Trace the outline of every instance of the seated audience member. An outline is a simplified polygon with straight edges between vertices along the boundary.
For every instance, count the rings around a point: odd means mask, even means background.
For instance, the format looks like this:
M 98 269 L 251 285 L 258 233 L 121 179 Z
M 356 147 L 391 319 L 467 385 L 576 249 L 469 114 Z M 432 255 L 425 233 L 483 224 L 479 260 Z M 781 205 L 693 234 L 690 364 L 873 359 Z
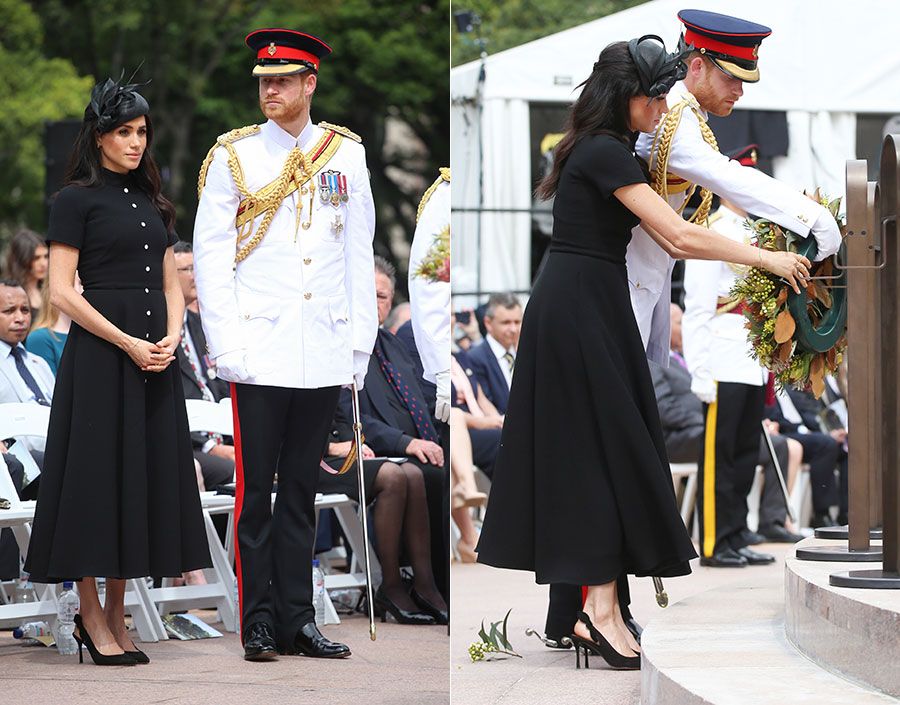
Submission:
M 71 318 L 50 303 L 49 285 L 41 288 L 41 305 L 36 319 L 24 344 L 27 350 L 45 359 L 55 376 L 58 367 L 71 325 Z M 82 289 L 76 273 L 76 288 L 80 293 Z
M 28 333 L 31 321 L 31 311 L 27 295 L 21 285 L 11 280 L 0 280 L 0 403 L 18 402 L 33 403 L 50 406 L 55 383 L 55 377 L 48 363 L 42 358 L 26 350 L 22 344 Z M 39 466 L 43 463 L 44 438 L 27 439 L 27 445 Z
M 0 580 L 17 580 L 20 576 L 20 553 L 18 545 L 11 529 L 6 528 L 0 531 Z M 35 499 L 31 492 L 26 495 L 22 490 L 25 473 L 23 464 L 14 455 L 7 453 L 8 449 L 4 442 L 0 441 L 0 454 L 7 468 L 0 467 L 0 473 L 8 472 L 20 500 Z M 2 497 L 3 499 L 12 500 L 12 497 Z
M 41 293 L 48 271 L 48 248 L 43 236 L 24 228 L 14 234 L 10 240 L 7 249 L 3 275 L 7 279 L 17 282 L 25 289 L 29 303 L 32 321 L 36 320 L 41 301 Z
M 815 408 L 824 409 L 825 404 L 808 393 L 790 389 L 778 394 L 776 404 L 767 408 L 767 417 L 779 424 L 780 434 L 797 440 L 803 446 L 803 462 L 809 464 L 813 504 L 813 516 L 810 523 L 813 528 L 846 524 L 848 511 L 846 429 L 836 428 L 827 433 L 821 432 Z M 837 522 L 832 518 L 830 511 L 831 506 L 838 506 Z M 839 470 L 839 479 L 835 479 L 835 469 Z
M 429 413 L 435 417 L 436 389 L 435 383 L 424 378 L 424 367 L 416 344 L 411 320 L 407 320 L 396 331 L 395 336 L 404 346 L 411 360 L 412 360 L 419 384 L 427 400 Z
M 373 522 L 376 551 L 382 570 L 382 582 L 374 595 L 375 609 L 380 614 L 390 613 L 400 624 L 447 624 L 447 606 L 434 581 L 431 556 L 429 518 L 423 474 L 416 464 L 409 462 L 396 463 L 384 458 L 377 458 L 367 444 L 363 445 L 363 463 L 366 497 L 368 504 L 374 503 Z M 342 390 L 332 429 L 325 462 L 334 470 L 339 470 L 350 451 L 353 435 L 350 390 Z M 349 471 L 339 475 L 320 470 L 318 491 L 324 493 L 342 493 L 359 502 L 358 469 L 355 462 Z M 400 568 L 401 545 L 405 550 L 414 575 L 412 589 L 408 590 L 401 577 Z
M 452 314 L 454 320 L 452 348 L 455 345 L 454 352 L 457 350 L 468 351 L 475 345 L 481 341 L 483 337 L 479 328 L 479 324 L 473 309 L 469 308 L 460 311 L 459 314 Z
M 403 302 L 393 307 L 388 315 L 385 319 L 384 328 L 396 335 L 399 328 L 408 322 L 411 317 L 411 310 L 409 302 Z
M 700 456 L 704 434 L 704 419 L 701 401 L 691 391 L 691 377 L 684 360 L 682 346 L 682 309 L 675 304 L 671 304 L 670 360 L 667 368 L 651 363 L 650 367 L 669 461 L 673 463 L 695 463 Z M 757 535 L 747 531 L 751 544 L 758 544 L 764 540 L 782 542 L 795 542 L 803 538 L 791 530 L 779 482 L 765 441 L 761 435 L 758 462 L 764 469 L 764 484 L 759 513 L 759 526 Z M 792 478 L 800 471 L 802 449 L 797 442 L 778 435 L 776 428 L 772 440 L 780 467 Z
M 190 242 L 180 241 L 174 245 L 176 269 L 186 305 L 180 343 L 175 352 L 180 369 L 185 399 L 202 399 L 216 403 L 229 396 L 229 386 L 227 382 L 216 378 L 214 365 L 209 357 L 199 314 L 188 307 L 197 302 L 197 296 L 193 270 L 193 256 Z M 195 460 L 199 465 L 203 483 L 201 489 L 212 489 L 235 480 L 235 451 L 231 438 L 215 434 L 195 432 L 192 437 Z
M 491 294 L 485 310 L 484 322 L 487 333 L 481 343 L 472 346 L 468 353 L 469 363 L 487 397 L 501 414 L 505 415 L 515 363 L 516 349 L 520 332 L 522 317 L 522 308 L 517 296 L 507 293 Z
M 429 412 L 429 400 L 422 389 L 420 373 L 405 347 L 393 334 L 380 327 L 363 387 L 359 394 L 362 422 L 367 444 L 377 456 L 392 457 L 405 456 L 423 472 L 427 498 L 432 556 L 442 557 L 432 562 L 435 582 L 439 586 L 446 586 L 448 548 L 445 544 L 443 513 L 443 483 L 447 468 L 437 423 Z M 392 305 L 396 276 L 395 268 L 381 257 L 375 256 L 375 283 L 379 323 L 383 323 Z

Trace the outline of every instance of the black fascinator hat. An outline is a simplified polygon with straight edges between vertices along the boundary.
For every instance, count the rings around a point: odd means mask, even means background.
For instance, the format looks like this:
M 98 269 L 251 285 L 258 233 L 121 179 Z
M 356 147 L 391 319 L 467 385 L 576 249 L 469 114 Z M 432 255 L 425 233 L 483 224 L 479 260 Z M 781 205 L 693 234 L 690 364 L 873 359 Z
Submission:
M 141 116 L 149 115 L 149 105 L 146 99 L 134 89 L 147 84 L 130 84 L 121 85 L 121 76 L 118 82 L 108 78 L 105 82 L 99 83 L 92 89 L 90 102 L 85 110 L 84 121 L 96 121 L 98 133 L 107 133 L 122 124 Z
M 689 51 L 685 50 L 672 53 L 667 53 L 662 39 L 656 35 L 645 35 L 628 41 L 628 49 L 631 57 L 636 67 L 643 92 L 650 98 L 655 98 L 668 92 L 676 82 L 683 79 L 687 73 L 687 67 L 683 60 Z

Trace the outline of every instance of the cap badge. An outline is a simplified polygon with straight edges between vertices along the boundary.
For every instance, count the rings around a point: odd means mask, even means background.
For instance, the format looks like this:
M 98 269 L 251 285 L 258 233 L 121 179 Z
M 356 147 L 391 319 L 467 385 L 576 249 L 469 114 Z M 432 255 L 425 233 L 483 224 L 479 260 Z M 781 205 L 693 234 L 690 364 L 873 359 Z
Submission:
M 753 47 L 752 52 L 754 59 L 758 59 L 758 55 L 759 45 L 757 45 Z
M 274 55 L 277 51 L 275 42 L 270 42 L 267 52 L 270 56 L 274 56 Z

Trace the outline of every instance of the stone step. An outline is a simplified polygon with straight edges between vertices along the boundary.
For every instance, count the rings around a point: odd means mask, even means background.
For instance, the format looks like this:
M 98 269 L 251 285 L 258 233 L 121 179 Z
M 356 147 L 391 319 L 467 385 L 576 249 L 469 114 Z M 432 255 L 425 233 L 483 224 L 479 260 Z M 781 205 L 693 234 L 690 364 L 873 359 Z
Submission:
M 830 586 L 830 574 L 851 571 L 881 569 L 881 562 L 867 563 L 826 562 L 787 558 L 785 568 L 785 618 L 786 636 L 801 653 L 825 669 L 896 697 L 900 696 L 900 590 L 845 588 Z M 848 542 L 808 539 L 797 545 L 798 549 L 820 545 L 846 547 Z M 882 543 L 873 541 L 871 545 L 880 549 Z
M 754 574 L 754 566 L 741 569 L 720 569 L 741 572 L 740 581 L 683 600 L 669 607 L 648 624 L 642 636 L 641 705 L 823 705 L 869 705 L 896 704 L 897 700 L 885 694 L 860 686 L 831 673 L 804 657 L 785 637 L 783 579 L 769 572 Z

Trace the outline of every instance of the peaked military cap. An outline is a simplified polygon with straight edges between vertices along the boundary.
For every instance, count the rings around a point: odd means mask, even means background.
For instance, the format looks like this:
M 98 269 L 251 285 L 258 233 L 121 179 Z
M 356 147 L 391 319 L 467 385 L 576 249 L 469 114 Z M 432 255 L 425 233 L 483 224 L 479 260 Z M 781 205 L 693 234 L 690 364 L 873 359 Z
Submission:
M 309 70 L 317 73 L 321 59 L 332 52 L 331 47 L 315 36 L 305 33 L 288 29 L 268 28 L 252 31 L 245 39 L 246 44 L 256 52 L 256 62 L 252 72 L 252 76 L 283 76 L 301 73 Z
M 755 82 L 759 81 L 758 58 L 758 49 L 763 39 L 773 33 L 769 27 L 735 17 L 707 11 L 687 9 L 678 12 L 678 18 L 686 26 L 681 42 L 688 47 L 692 47 L 710 58 L 713 63 L 726 74 L 745 82 Z
M 756 167 L 758 162 L 758 144 L 750 144 L 728 152 L 727 156 L 731 159 L 739 163 L 744 166 Z

